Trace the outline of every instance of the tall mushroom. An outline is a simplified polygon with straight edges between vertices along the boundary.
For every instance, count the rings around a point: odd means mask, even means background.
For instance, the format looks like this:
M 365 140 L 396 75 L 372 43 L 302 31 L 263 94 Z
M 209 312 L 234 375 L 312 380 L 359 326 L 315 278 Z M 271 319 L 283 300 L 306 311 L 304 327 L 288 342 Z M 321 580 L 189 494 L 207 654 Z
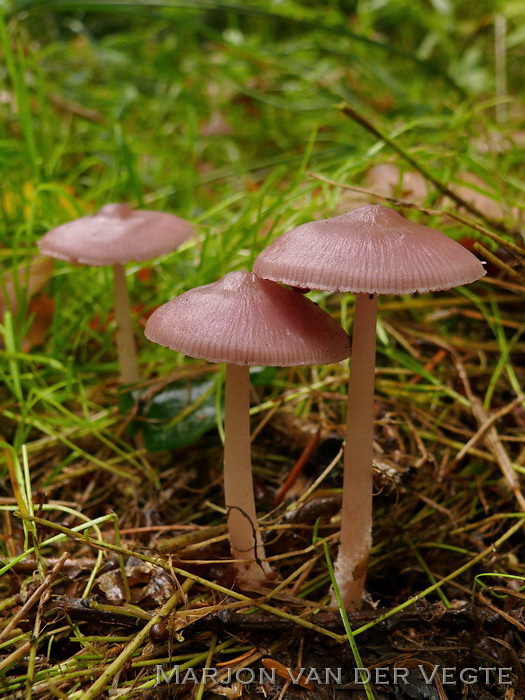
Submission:
M 334 363 L 349 356 L 348 336 L 335 320 L 305 297 L 276 283 L 260 279 L 252 273 L 238 271 L 230 273 L 217 282 L 191 290 L 158 308 L 148 320 L 145 333 L 150 340 L 190 356 L 218 363 L 226 363 L 224 472 L 224 484 L 232 555 L 235 560 L 238 580 L 243 585 L 257 584 L 265 580 L 271 570 L 265 559 L 263 544 L 257 523 L 251 470 L 249 407 L 249 365 L 281 366 Z
M 117 326 L 117 348 L 122 384 L 132 384 L 140 381 L 135 343 L 131 321 L 131 312 L 124 267 L 126 262 L 147 260 L 176 249 L 193 234 L 193 228 L 189 222 L 172 214 L 146 210 L 134 210 L 125 204 L 108 204 L 101 208 L 96 214 L 80 218 L 52 229 L 39 240 L 39 247 L 43 254 L 73 263 L 97 266 L 113 265 L 114 274 L 115 313 Z
M 340 547 L 335 569 L 337 582 L 347 609 L 356 609 L 360 605 L 371 544 L 372 504 L 373 420 L 377 294 L 407 294 L 443 290 L 472 282 L 486 274 L 479 260 L 459 244 L 438 231 L 407 220 L 391 208 L 380 205 L 369 205 L 333 218 L 307 223 L 286 233 L 275 241 L 256 258 L 253 270 L 261 277 L 285 283 L 296 287 L 356 293 L 352 350 L 351 371 L 349 380 Z

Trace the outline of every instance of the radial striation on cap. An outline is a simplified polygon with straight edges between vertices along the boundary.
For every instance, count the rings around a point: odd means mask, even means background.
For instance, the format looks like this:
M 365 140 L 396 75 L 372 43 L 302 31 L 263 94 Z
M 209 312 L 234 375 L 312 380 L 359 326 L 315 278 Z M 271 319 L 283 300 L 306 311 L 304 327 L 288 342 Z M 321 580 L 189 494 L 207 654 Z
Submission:
M 239 271 L 230 273 L 217 282 L 190 290 L 157 309 L 147 321 L 145 336 L 152 341 L 195 358 L 205 359 L 211 362 L 250 365 L 287 366 L 309 364 L 327 364 L 340 361 L 348 357 L 350 353 L 348 336 L 336 321 L 307 298 L 272 281 L 260 279 L 253 273 Z
M 52 229 L 39 240 L 40 251 L 48 256 L 72 262 L 96 266 L 123 264 L 132 261 L 144 261 L 176 249 L 193 234 L 193 228 L 189 222 L 172 214 L 146 210 L 134 210 L 124 204 L 108 204 L 100 209 L 96 214 L 80 218 Z
M 443 290 L 473 282 L 486 274 L 481 262 L 460 244 L 434 229 L 408 221 L 392 208 L 379 205 L 371 205 L 362 207 L 333 218 L 306 223 L 284 234 L 262 252 L 255 260 L 254 272 L 261 277 L 285 283 L 292 286 L 333 291 L 337 290 L 358 293 L 403 294 Z

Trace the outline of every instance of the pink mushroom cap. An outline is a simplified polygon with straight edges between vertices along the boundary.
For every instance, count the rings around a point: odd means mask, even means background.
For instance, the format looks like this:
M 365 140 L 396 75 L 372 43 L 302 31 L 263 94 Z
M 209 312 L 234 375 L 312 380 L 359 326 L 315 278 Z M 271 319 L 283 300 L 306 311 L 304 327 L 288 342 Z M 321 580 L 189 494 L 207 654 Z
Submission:
M 326 364 L 341 361 L 350 355 L 349 337 L 335 320 L 311 301 L 300 294 L 271 281 L 261 279 L 251 272 L 238 271 L 229 273 L 217 282 L 192 289 L 158 308 L 147 321 L 145 336 L 152 341 L 192 357 L 205 359 L 211 362 L 247 365 L 291 366 L 309 364 Z
M 368 205 L 332 218 L 306 223 L 287 232 L 260 253 L 253 266 L 254 272 L 261 277 L 285 283 L 292 286 L 332 291 L 336 290 L 355 293 L 404 294 L 442 290 L 473 282 L 486 274 L 481 262 L 460 244 L 437 230 L 408 221 L 392 208 L 379 205 Z
M 132 261 L 144 261 L 176 249 L 193 234 L 193 228 L 189 222 L 172 214 L 146 210 L 134 210 L 125 204 L 108 204 L 100 209 L 96 214 L 80 218 L 52 229 L 39 240 L 39 247 L 43 254 L 70 262 L 96 266 L 123 264 Z

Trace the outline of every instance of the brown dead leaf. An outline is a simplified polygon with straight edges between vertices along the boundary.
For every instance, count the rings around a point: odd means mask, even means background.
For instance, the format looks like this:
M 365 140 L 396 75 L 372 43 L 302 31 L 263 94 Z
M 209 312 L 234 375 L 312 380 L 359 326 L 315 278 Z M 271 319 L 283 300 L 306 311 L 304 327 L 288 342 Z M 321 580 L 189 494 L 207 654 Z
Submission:
M 140 268 L 136 273 L 136 276 L 139 281 L 143 282 L 143 283 L 151 281 L 153 276 L 153 270 L 149 267 L 142 267 L 144 268 Z
M 288 668 L 276 660 L 269 658 L 263 658 L 261 661 L 262 665 L 268 670 L 275 670 L 276 675 L 285 680 L 309 690 L 315 690 L 316 687 L 314 683 L 306 681 L 302 676 L 301 670 L 294 671 L 294 670 Z
M 37 255 L 24 264 L 21 264 L 16 270 L 12 270 L 5 273 L 0 287 L 0 316 L 4 314 L 7 309 L 14 313 L 18 309 L 20 300 L 18 295 L 29 299 L 39 292 L 48 282 L 53 272 L 54 264 L 54 259 L 45 256 Z
M 377 165 L 370 169 L 366 175 L 366 179 L 367 185 L 377 193 L 383 196 L 393 196 L 401 199 L 405 199 L 415 203 L 423 203 L 427 196 L 430 188 L 426 181 L 418 172 L 408 171 L 401 173 L 400 169 L 397 165 L 384 163 Z
M 46 336 L 53 319 L 55 305 L 53 300 L 47 294 L 43 293 L 29 302 L 28 313 L 33 316 L 32 321 L 26 336 L 22 341 L 22 351 L 27 353 L 31 350 L 33 346 L 42 344 Z
M 492 219 L 499 220 L 504 218 L 504 211 L 500 203 L 495 199 L 482 192 L 481 190 L 488 191 L 489 188 L 485 182 L 475 174 L 467 172 L 461 172 L 457 174 L 456 179 L 466 184 L 453 185 L 451 189 L 464 200 L 475 207 L 484 215 Z M 455 208 L 455 203 L 447 198 L 443 201 L 444 208 Z

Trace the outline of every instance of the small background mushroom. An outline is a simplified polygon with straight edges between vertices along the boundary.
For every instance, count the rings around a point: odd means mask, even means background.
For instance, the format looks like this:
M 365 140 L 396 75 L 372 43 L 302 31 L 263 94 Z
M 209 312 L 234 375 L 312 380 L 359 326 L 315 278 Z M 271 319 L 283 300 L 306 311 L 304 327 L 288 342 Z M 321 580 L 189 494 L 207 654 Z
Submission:
M 192 235 L 193 229 L 190 223 L 176 215 L 146 210 L 134 210 L 125 204 L 107 204 L 96 213 L 53 228 L 40 239 L 39 246 L 43 254 L 73 263 L 97 266 L 112 265 L 114 272 L 115 311 L 117 328 L 116 340 L 120 369 L 121 384 L 134 384 L 140 380 L 135 342 L 132 326 L 130 305 L 126 282 L 124 265 L 131 261 L 144 261 L 174 250 Z

